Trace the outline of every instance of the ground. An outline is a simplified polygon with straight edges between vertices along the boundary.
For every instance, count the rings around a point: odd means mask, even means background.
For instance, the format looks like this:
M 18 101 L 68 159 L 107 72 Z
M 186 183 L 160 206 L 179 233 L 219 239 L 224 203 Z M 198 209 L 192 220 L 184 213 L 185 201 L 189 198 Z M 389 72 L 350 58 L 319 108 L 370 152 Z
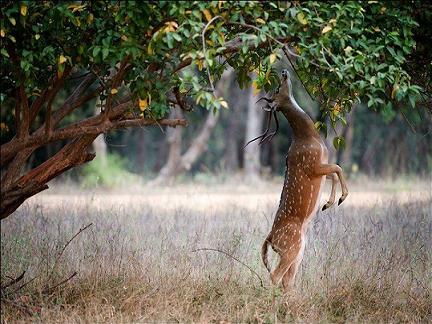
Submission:
M 432 321 L 432 238 L 432 198 L 430 182 L 419 180 L 379 181 L 374 179 L 350 180 L 350 195 L 342 205 L 318 214 L 311 223 L 304 257 L 294 289 L 286 295 L 270 285 L 269 276 L 261 262 L 260 253 L 261 245 L 269 230 L 278 204 L 282 179 L 250 186 L 233 181 L 225 184 L 196 184 L 178 185 L 167 188 L 144 188 L 136 186 L 108 191 L 61 187 L 57 186 L 31 199 L 15 213 L 1 223 L 1 268 L 3 285 L 26 269 L 23 281 L 4 289 L 2 301 L 2 319 L 4 323 L 23 322 L 69 322 L 222 322 L 428 322 Z M 327 186 L 321 198 L 322 205 L 330 193 Z M 84 231 L 78 231 L 91 223 Z M 216 249 L 220 252 L 200 248 Z

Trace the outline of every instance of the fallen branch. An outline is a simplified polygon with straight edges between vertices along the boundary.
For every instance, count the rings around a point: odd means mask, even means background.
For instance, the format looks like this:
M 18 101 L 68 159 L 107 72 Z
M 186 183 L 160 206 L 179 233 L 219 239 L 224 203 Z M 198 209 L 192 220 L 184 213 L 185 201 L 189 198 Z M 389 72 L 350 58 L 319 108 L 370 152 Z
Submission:
M 18 278 L 13 279 L 8 283 L 3 286 L 0 286 L 0 290 L 4 290 L 4 289 L 9 287 L 17 283 L 23 279 L 26 272 L 27 271 L 23 271 L 22 274 L 17 277 Z
M 84 227 L 79 229 L 79 231 L 68 240 L 59 253 L 54 263 L 53 267 L 49 276 L 48 277 L 48 281 L 50 280 L 56 268 L 61 257 L 66 249 L 70 243 L 84 231 L 93 225 L 93 223 L 90 223 Z M 77 273 L 73 274 L 76 275 L 76 274 Z
M 69 281 L 70 280 L 78 274 L 75 270 L 68 278 L 67 278 L 55 285 L 49 288 L 44 289 L 42 292 L 42 294 L 48 294 L 52 292 L 53 290 Z
M 231 258 L 239 263 L 249 269 L 249 271 L 255 275 L 259 280 L 261 287 L 265 287 L 262 279 L 256 271 L 255 271 L 249 266 L 248 265 L 232 255 L 222 250 L 211 248 L 201 248 L 193 250 L 191 252 L 208 251 L 212 251 L 221 253 Z

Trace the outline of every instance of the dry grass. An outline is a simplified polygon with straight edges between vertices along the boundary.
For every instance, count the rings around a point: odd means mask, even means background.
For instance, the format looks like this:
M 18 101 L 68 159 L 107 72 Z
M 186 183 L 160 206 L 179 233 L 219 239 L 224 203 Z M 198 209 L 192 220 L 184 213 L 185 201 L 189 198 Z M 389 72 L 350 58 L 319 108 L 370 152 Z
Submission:
M 69 323 L 94 322 L 369 322 L 432 322 L 432 251 L 432 198 L 427 184 L 405 187 L 398 184 L 378 186 L 365 183 L 352 187 L 352 193 L 341 207 L 318 213 L 311 225 L 305 255 L 294 291 L 284 297 L 279 290 L 270 287 L 267 273 L 260 261 L 260 246 L 270 227 L 278 201 L 280 184 L 262 184 L 260 191 L 244 186 L 220 186 L 210 189 L 199 186 L 182 186 L 160 190 L 141 189 L 132 194 L 91 192 L 81 193 L 73 191 L 55 195 L 53 191 L 37 196 L 1 224 L 1 274 L 3 283 L 26 269 L 25 279 L 6 289 L 2 301 L 2 320 L 6 323 L 18 322 Z M 263 278 L 265 287 L 261 287 L 258 279 L 247 268 L 221 253 L 209 251 L 191 252 L 202 247 L 216 248 L 227 252 L 246 263 Z M 66 243 L 81 228 L 90 223 L 94 224 L 74 239 L 59 256 Z M 44 288 L 55 286 L 76 271 L 77 275 L 62 285 L 44 292 Z M 29 284 L 15 292 L 18 287 L 30 280 Z

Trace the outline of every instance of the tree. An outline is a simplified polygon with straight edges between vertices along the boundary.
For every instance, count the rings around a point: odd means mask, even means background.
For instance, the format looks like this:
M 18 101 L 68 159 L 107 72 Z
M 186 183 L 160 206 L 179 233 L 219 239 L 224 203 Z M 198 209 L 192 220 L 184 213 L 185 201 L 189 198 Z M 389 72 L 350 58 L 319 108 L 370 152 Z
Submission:
M 263 116 L 262 112 L 258 110 L 258 106 L 256 103 L 259 97 L 253 88 L 249 92 L 248 97 L 247 118 L 246 129 L 245 144 L 249 142 L 250 140 L 259 136 L 262 132 L 262 122 Z M 255 141 L 247 145 L 244 149 L 244 167 L 245 177 L 246 181 L 252 183 L 256 182 L 260 180 L 261 165 L 260 160 L 260 149 L 259 142 Z
M 412 83 L 405 64 L 415 45 L 412 34 L 416 24 L 411 15 L 411 5 L 404 2 L 358 2 L 334 3 L 309 2 L 293 4 L 289 2 L 156 2 L 108 1 L 55 1 L 3 1 L 1 10 L 2 67 L 1 71 L 2 135 L 1 156 L 2 178 L 0 215 L 6 218 L 27 198 L 47 188 L 47 182 L 69 169 L 93 159 L 94 155 L 87 150 L 99 134 L 118 128 L 154 125 L 186 125 L 183 119 L 164 119 L 173 104 L 188 110 L 186 97 L 192 97 L 197 105 L 214 111 L 225 105 L 225 100 L 214 95 L 214 85 L 228 64 L 235 69 L 239 86 L 245 87 L 251 83 L 250 74 L 256 72 L 255 86 L 269 92 L 278 86 L 279 79 L 274 65 L 282 50 L 288 54 L 291 47 L 296 49 L 297 72 L 311 93 L 319 99 L 322 109 L 334 122 L 343 119 L 355 99 L 366 100 L 371 107 L 392 109 L 394 100 L 415 104 L 420 88 Z M 61 149 L 35 168 L 24 172 L 24 165 L 35 150 L 55 142 L 62 143 Z M 92 117 L 88 102 L 100 97 L 102 105 L 100 114 Z M 59 103 L 57 98 L 66 98 Z
M 197 134 L 184 154 L 181 153 L 182 149 L 182 129 L 175 129 L 169 132 L 168 139 L 169 145 L 170 147 L 167 161 L 160 171 L 156 179 L 154 179 L 150 184 L 161 184 L 168 183 L 181 173 L 185 171 L 190 170 L 192 166 L 207 149 L 207 143 L 212 132 L 219 118 L 219 113 L 214 113 L 213 111 L 209 111 L 206 119 L 198 134 Z M 230 83 L 231 70 L 225 70 L 216 87 L 214 93 L 218 97 L 222 95 L 223 87 Z M 180 118 L 182 118 L 182 112 L 178 106 L 177 108 L 172 111 L 173 116 Z M 224 102 L 225 108 L 229 108 Z
M 102 166 L 106 167 L 107 163 L 107 145 L 105 141 L 105 137 L 104 134 L 101 134 L 97 136 L 93 142 L 93 148 L 97 159 L 100 159 L 101 163 Z M 100 104 L 100 100 L 96 101 L 95 113 L 96 117 L 100 112 L 100 107 L 99 109 Z

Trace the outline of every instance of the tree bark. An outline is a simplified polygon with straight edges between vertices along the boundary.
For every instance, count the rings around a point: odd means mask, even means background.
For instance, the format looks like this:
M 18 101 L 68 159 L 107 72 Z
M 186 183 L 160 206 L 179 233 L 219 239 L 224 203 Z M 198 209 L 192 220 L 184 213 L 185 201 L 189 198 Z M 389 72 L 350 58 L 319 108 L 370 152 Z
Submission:
M 259 182 L 261 178 L 260 175 L 261 168 L 260 157 L 260 146 L 258 145 L 259 141 L 254 141 L 247 146 L 244 150 L 244 163 L 245 181 L 250 183 Z M 256 103 L 258 96 L 253 94 L 253 89 L 251 88 L 248 95 L 248 108 L 246 130 L 245 142 L 246 142 L 260 135 L 262 131 L 262 120 L 264 115 L 261 109 L 259 109 Z
M 80 165 L 93 159 L 95 155 L 87 152 L 87 148 L 93 141 L 96 135 L 86 135 L 73 140 L 52 157 L 26 174 L 22 176 L 9 187 L 7 188 L 2 187 L 2 197 L 0 205 L 0 213 L 1 219 L 5 218 L 13 212 L 28 198 L 48 188 L 47 182 L 73 167 Z

